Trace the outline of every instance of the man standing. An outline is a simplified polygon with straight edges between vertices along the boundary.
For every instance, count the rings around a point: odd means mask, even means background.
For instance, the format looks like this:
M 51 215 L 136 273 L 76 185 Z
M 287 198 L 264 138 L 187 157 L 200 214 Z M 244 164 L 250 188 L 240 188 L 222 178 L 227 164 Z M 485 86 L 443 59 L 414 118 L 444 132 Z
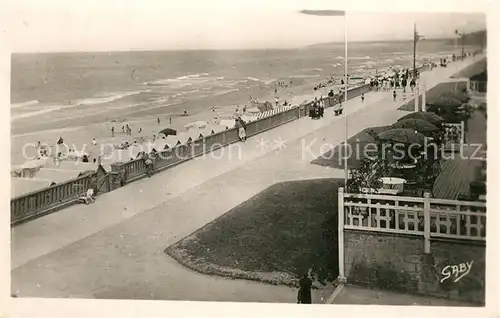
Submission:
M 311 292 L 312 284 L 312 280 L 309 278 L 307 273 L 305 273 L 301 279 L 299 281 L 299 287 L 297 299 L 297 303 L 300 304 L 311 304 L 312 302 Z

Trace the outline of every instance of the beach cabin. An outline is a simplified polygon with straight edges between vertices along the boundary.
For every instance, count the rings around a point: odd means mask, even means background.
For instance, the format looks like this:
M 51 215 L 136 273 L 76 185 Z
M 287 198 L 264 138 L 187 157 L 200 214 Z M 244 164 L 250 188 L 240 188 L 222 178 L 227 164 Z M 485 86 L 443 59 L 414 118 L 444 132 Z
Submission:
M 11 178 L 11 198 L 18 197 L 28 193 L 40 190 L 46 188 L 50 186 L 52 182 L 51 180 L 35 178 Z
M 36 179 L 40 179 L 49 180 L 56 183 L 62 183 L 74 178 L 78 177 L 79 173 L 83 172 L 79 170 L 54 169 L 56 168 L 41 168 L 36 175 Z

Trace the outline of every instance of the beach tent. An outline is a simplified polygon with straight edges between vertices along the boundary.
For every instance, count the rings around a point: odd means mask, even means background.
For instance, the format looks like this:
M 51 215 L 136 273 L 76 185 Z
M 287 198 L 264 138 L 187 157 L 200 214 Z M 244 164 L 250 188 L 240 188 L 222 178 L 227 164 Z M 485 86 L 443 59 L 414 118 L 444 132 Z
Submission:
M 220 126 L 222 126 L 228 129 L 234 128 L 236 123 L 235 119 L 222 119 L 220 122 Z
M 273 105 L 270 102 L 266 101 L 262 103 L 255 103 L 254 106 L 255 106 L 261 111 L 259 112 L 269 111 L 273 109 Z
M 179 140 L 180 138 L 180 136 L 175 135 L 170 135 L 165 138 L 167 139 L 164 139 L 165 143 L 171 148 L 175 146 Z
M 193 122 L 186 125 L 184 127 L 189 130 L 189 129 L 193 129 L 193 128 L 197 129 L 206 127 L 209 124 L 205 121 L 195 121 L 197 122 Z
M 158 133 L 161 134 L 162 134 L 166 136 L 172 135 L 176 135 L 177 133 L 178 132 L 174 129 L 170 128 L 166 128 L 162 130 Z
M 11 178 L 11 198 L 18 197 L 28 193 L 43 189 L 49 187 L 52 182 L 51 180 L 35 178 Z

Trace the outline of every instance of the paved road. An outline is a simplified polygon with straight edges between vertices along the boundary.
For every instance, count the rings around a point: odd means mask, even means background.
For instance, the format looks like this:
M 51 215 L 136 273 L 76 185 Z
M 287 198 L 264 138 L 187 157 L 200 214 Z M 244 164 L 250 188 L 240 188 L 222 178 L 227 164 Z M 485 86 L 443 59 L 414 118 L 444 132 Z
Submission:
M 141 180 L 101 196 L 92 206 L 78 205 L 19 226 L 12 230 L 12 289 L 21 296 L 148 299 L 232 301 L 276 302 L 295 302 L 295 289 L 203 275 L 185 269 L 163 253 L 164 248 L 213 220 L 232 208 L 277 182 L 302 179 L 343 177 L 343 171 L 309 164 L 312 159 L 327 150 L 327 145 L 336 146 L 344 140 L 344 118 L 335 117 L 329 109 L 322 120 L 301 119 L 251 138 L 244 144 L 237 144 L 230 153 L 226 147 L 206 157 L 190 161 L 147 179 Z M 390 124 L 404 113 L 397 110 L 401 103 L 392 101 L 390 93 L 368 93 L 364 103 L 358 98 L 348 102 L 346 108 L 348 115 L 348 136 L 368 127 Z M 453 69 L 438 69 L 425 74 L 428 89 L 453 74 Z M 313 296 L 315 304 L 327 298 L 327 291 L 317 291 Z M 265 147 L 259 147 L 257 140 L 264 141 Z

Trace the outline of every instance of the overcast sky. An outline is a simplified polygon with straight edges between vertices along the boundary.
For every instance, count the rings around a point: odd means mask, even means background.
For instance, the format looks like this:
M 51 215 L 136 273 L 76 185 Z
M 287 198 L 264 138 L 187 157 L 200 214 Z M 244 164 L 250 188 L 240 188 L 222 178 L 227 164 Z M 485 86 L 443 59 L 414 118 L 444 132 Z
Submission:
M 16 52 L 51 51 L 81 51 L 112 50 L 211 49 L 276 48 L 294 47 L 317 43 L 343 40 L 345 23 L 342 17 L 320 17 L 306 16 L 299 13 L 300 9 L 348 9 L 348 39 L 353 41 L 411 39 L 414 21 L 418 26 L 419 31 L 429 37 L 451 37 L 455 28 L 465 28 L 466 32 L 485 28 L 486 22 L 483 13 L 420 13 L 410 12 L 402 13 L 374 12 L 368 13 L 354 12 L 349 10 L 412 10 L 408 3 L 421 10 L 427 6 L 434 11 L 470 11 L 473 4 L 476 11 L 484 11 L 485 5 L 482 0 L 468 1 L 453 0 L 415 1 L 358 1 L 348 0 L 349 5 L 323 0 L 240 0 L 193 0 L 171 1 L 138 0 L 62 1 L 45 0 L 41 1 L 19 1 L 12 5 L 7 17 L 1 17 L 6 23 L 12 51 Z

